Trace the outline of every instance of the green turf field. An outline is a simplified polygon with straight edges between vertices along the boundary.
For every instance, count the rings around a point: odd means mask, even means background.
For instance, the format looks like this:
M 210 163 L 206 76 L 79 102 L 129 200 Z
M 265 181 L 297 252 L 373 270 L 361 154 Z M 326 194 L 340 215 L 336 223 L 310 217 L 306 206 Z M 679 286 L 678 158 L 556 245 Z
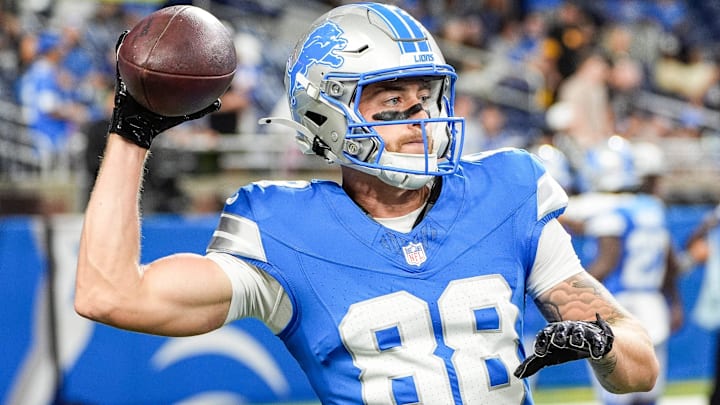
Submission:
M 536 404 L 578 403 L 595 401 L 594 394 L 591 388 L 587 387 L 571 387 L 567 388 L 539 389 L 534 392 L 534 397 Z M 672 382 L 668 384 L 664 397 L 691 397 L 706 396 L 709 391 L 709 381 L 690 381 Z
M 595 400 L 593 390 L 589 387 L 565 387 L 567 388 L 537 389 L 534 393 L 535 404 L 592 404 Z M 704 380 L 698 381 L 687 381 L 673 382 L 669 383 L 663 398 L 673 399 L 677 399 L 676 403 L 681 404 L 685 403 L 682 397 L 693 398 L 692 403 L 697 403 L 698 399 L 706 396 L 710 388 L 709 382 Z M 307 402 L 299 403 L 273 404 L 263 404 L 266 405 L 320 405 L 320 402 Z M 688 405 L 692 401 L 687 401 Z

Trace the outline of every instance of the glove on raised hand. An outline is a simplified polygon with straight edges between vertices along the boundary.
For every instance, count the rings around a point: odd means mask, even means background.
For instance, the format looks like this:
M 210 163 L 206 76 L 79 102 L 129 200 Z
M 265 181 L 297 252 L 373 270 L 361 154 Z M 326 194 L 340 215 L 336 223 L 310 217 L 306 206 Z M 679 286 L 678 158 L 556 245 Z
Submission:
M 116 61 L 116 80 L 114 106 L 109 132 L 115 133 L 144 148 L 149 149 L 153 139 L 160 133 L 184 122 L 200 118 L 219 109 L 221 104 L 219 98 L 209 106 L 197 112 L 187 115 L 170 117 L 157 114 L 140 105 L 129 93 L 120 75 Z M 129 31 L 126 30 L 120 35 L 116 44 L 116 57 L 118 51 Z
M 605 356 L 612 348 L 614 337 L 611 327 L 596 313 L 596 321 L 565 321 L 550 323 L 537 334 L 534 346 L 534 353 L 527 357 L 514 371 L 514 375 L 519 378 L 525 378 L 534 374 L 544 367 L 581 359 L 589 358 L 596 360 Z

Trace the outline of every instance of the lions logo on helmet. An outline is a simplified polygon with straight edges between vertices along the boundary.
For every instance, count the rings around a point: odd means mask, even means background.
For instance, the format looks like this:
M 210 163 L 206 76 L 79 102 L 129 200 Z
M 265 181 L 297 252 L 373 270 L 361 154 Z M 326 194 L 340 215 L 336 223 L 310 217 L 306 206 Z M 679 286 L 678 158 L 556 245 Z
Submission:
M 314 29 L 303 44 L 301 52 L 288 60 L 287 72 L 289 81 L 288 88 L 289 94 L 288 94 L 291 106 L 295 104 L 295 99 L 293 94 L 300 84 L 297 78 L 304 78 L 307 74 L 309 68 L 318 64 L 325 65 L 335 68 L 341 67 L 345 59 L 341 56 L 336 54 L 335 51 L 344 49 L 347 45 L 347 40 L 340 38 L 344 31 L 333 22 L 328 22 Z

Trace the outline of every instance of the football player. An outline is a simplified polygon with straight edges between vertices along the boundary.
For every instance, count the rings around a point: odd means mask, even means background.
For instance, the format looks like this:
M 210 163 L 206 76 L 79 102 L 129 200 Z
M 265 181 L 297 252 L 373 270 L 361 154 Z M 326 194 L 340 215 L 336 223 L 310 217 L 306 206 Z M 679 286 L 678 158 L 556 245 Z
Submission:
M 619 136 L 612 136 L 607 141 L 588 151 L 584 174 L 591 191 L 570 198 L 568 210 L 559 219 L 574 233 L 586 236 L 587 242 L 585 252 L 589 262 L 587 266 L 589 273 L 602 282 L 621 304 L 633 314 L 647 329 L 654 345 L 660 366 L 660 374 L 652 391 L 618 395 L 603 389 L 594 378 L 597 395 L 606 405 L 653 405 L 663 393 L 667 368 L 667 342 L 671 332 L 681 327 L 683 312 L 676 280 L 679 270 L 666 221 L 665 203 L 657 196 L 657 182 L 663 173 L 665 161 L 663 153 L 656 145 L 643 142 L 632 143 Z
M 526 378 L 545 366 L 587 358 L 606 388 L 615 392 L 651 390 L 657 374 L 657 363 L 647 332 L 581 265 L 558 218 L 567 204 L 567 196 L 533 156 L 521 150 L 497 150 L 462 161 L 463 118 L 453 116 L 455 70 L 446 63 L 430 33 L 403 9 L 371 2 L 339 6 L 316 20 L 298 43 L 287 64 L 285 80 L 292 119 L 268 118 L 264 122 L 291 125 L 303 150 L 339 164 L 342 181 L 257 182 L 243 187 L 228 199 L 205 255 L 177 254 L 140 265 L 138 197 L 147 149 L 155 136 L 167 128 L 215 110 L 217 105 L 187 117 L 160 117 L 139 107 L 118 79 L 116 105 L 102 167 L 87 209 L 79 254 L 75 306 L 80 315 L 121 328 L 170 336 L 203 334 L 242 317 L 257 317 L 279 336 L 302 367 L 322 403 L 410 404 L 533 403 Z M 549 324 L 540 332 L 534 348 L 527 354 L 520 342 L 526 293 L 535 298 Z

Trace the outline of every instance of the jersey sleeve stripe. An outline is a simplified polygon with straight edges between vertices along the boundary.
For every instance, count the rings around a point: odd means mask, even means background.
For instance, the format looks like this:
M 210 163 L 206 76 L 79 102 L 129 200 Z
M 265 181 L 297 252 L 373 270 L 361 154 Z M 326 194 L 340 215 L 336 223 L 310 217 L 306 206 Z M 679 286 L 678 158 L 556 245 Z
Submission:
M 247 257 L 267 262 L 266 254 L 262 242 L 259 229 L 257 223 L 247 218 L 227 213 L 222 213 L 219 224 L 215 231 L 206 252 L 223 252 Z
M 540 220 L 552 212 L 565 208 L 568 203 L 568 197 L 564 189 L 548 174 L 546 173 L 538 179 L 537 188 L 537 220 Z

